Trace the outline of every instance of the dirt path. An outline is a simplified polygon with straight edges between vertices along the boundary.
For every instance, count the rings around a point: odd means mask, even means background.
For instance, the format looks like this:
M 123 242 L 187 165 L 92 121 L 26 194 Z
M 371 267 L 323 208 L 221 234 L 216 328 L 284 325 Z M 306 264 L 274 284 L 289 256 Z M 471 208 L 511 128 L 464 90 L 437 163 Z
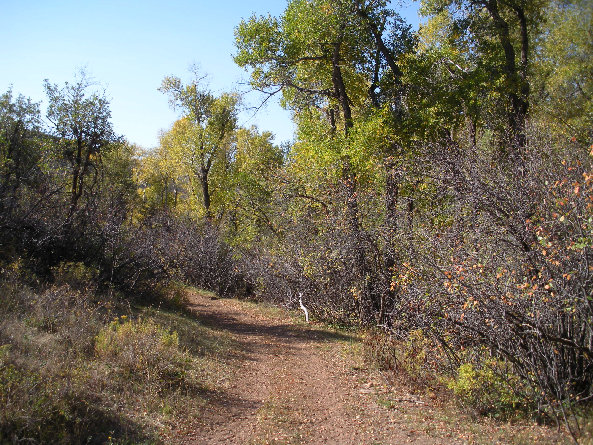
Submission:
M 241 344 L 242 354 L 231 382 L 224 382 L 224 389 L 209 406 L 202 419 L 195 419 L 194 428 L 181 442 L 191 444 L 414 444 L 463 443 L 452 439 L 436 439 L 406 426 L 399 410 L 387 408 L 378 403 L 380 388 L 365 379 L 351 353 L 358 343 L 358 339 L 312 326 L 299 324 L 290 319 L 270 316 L 236 301 L 211 298 L 196 294 L 191 297 L 191 308 L 202 323 L 230 333 Z M 416 403 L 413 399 L 401 403 Z

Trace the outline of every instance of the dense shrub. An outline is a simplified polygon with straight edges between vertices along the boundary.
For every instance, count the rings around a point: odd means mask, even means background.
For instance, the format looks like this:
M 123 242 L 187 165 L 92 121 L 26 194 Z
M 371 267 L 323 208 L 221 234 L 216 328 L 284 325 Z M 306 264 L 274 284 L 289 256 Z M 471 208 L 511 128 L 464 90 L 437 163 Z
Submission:
M 392 329 L 395 335 L 404 338 L 416 329 L 423 329 L 453 353 L 466 384 L 471 378 L 491 380 L 481 354 L 460 356 L 461 348 L 481 350 L 484 345 L 490 354 L 506 364 L 499 369 L 502 380 L 505 374 L 520 376 L 524 385 L 538 390 L 517 392 L 527 407 L 538 405 L 550 415 L 568 416 L 572 404 L 590 398 L 593 381 L 590 346 L 593 335 L 589 321 L 592 315 L 588 296 L 592 293 L 590 263 L 593 258 L 591 239 L 591 156 L 583 146 L 569 142 L 564 146 L 550 140 L 537 127 L 532 134 L 522 163 L 506 160 L 493 151 L 463 151 L 451 141 L 427 149 L 427 158 L 436 169 L 433 176 L 433 198 L 447 196 L 446 204 L 420 213 L 411 234 L 415 247 L 403 252 L 407 259 L 405 273 L 410 278 L 402 285 L 403 274 L 394 277 L 401 296 L 393 318 Z M 492 387 L 490 394 L 500 394 L 499 403 L 505 405 L 508 397 Z M 472 394 L 454 385 L 464 398 L 472 399 Z
M 112 322 L 102 330 L 96 337 L 95 347 L 96 355 L 116 369 L 116 373 L 126 376 L 131 379 L 141 379 L 151 385 L 159 386 L 164 385 L 178 385 L 184 380 L 190 358 L 179 349 L 179 339 L 177 333 L 169 331 L 157 325 L 152 321 L 135 321 L 127 320 L 127 316 L 123 316 L 119 319 Z
M 454 378 L 449 381 L 448 386 L 454 393 L 462 404 L 480 415 L 491 415 L 497 418 L 505 419 L 517 415 L 518 411 L 527 412 L 528 408 L 534 408 L 526 406 L 525 401 L 533 397 L 533 391 L 526 392 L 524 383 L 519 376 L 515 375 L 509 365 L 501 361 L 482 359 L 479 368 L 469 362 L 460 365 Z

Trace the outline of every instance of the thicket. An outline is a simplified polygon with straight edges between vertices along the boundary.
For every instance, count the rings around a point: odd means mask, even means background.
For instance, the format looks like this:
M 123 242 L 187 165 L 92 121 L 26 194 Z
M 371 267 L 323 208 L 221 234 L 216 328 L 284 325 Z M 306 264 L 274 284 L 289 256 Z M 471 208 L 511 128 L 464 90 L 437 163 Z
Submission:
M 584 2 L 422 1 L 421 11 L 428 20 L 415 34 L 384 1 L 290 1 L 282 17 L 251 16 L 236 28 L 237 47 L 236 62 L 251 72 L 253 88 L 271 95 L 281 92 L 297 123 L 298 132 L 274 191 L 276 239 L 260 246 L 257 290 L 266 297 L 289 301 L 302 292 L 304 302 L 317 317 L 381 328 L 384 335 L 370 336 L 371 353 L 387 367 L 425 385 L 445 384 L 476 412 L 504 417 L 521 412 L 565 423 L 577 441 L 593 394 L 592 331 L 592 201 L 591 50 L 592 8 Z
M 236 126 L 240 100 L 233 94 L 214 95 L 204 87 L 199 72 L 187 83 L 170 75 L 161 87 L 181 116 L 150 153 L 130 145 L 113 133 L 106 99 L 83 77 L 61 88 L 47 83 L 49 124 L 42 124 L 38 105 L 9 91 L 0 98 L 0 267 L 23 270 L 20 280 L 32 286 L 68 279 L 71 286 L 94 284 L 93 292 L 149 298 L 173 280 L 198 285 L 225 295 L 240 295 L 296 306 L 300 300 L 320 319 L 372 328 L 368 352 L 385 368 L 422 386 L 448 387 L 462 402 L 479 413 L 507 417 L 523 412 L 545 420 L 564 421 L 576 440 L 582 435 L 593 394 L 592 270 L 593 224 L 593 101 L 591 28 L 593 11 L 589 2 L 478 1 L 424 1 L 421 6 L 428 22 L 416 33 L 383 1 L 289 1 L 283 17 L 253 16 L 236 26 L 237 63 L 251 72 L 253 88 L 268 95 L 281 94 L 284 105 L 292 111 L 298 130 L 291 146 L 276 147 L 271 133 Z M 103 354 L 125 362 L 125 353 L 108 345 L 130 329 L 163 343 L 176 343 L 152 325 L 123 325 L 101 332 Z M 184 372 L 181 359 L 174 372 Z

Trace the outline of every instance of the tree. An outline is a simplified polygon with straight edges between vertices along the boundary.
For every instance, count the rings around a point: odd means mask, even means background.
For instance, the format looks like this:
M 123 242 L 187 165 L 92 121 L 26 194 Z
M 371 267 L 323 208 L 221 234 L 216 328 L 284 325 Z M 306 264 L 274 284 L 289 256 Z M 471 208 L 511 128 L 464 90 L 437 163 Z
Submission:
M 39 138 L 41 131 L 39 104 L 35 103 L 21 95 L 13 99 L 12 90 L 8 91 L 0 96 L 0 214 L 7 216 L 13 212 L 17 203 L 17 194 L 20 188 L 26 184 L 32 185 L 39 175 L 40 171 L 39 163 L 41 156 L 39 148 Z
M 478 98 L 480 90 L 501 98 L 497 107 L 505 117 L 509 136 L 505 142 L 506 150 L 513 161 L 521 164 L 526 144 L 526 124 L 531 102 L 531 71 L 533 62 L 532 49 L 533 43 L 537 38 L 542 18 L 541 11 L 545 4 L 545 0 L 514 0 L 510 1 L 490 0 L 471 1 L 459 0 L 436 1 L 423 0 L 421 10 L 430 19 L 423 35 L 430 40 L 431 48 L 442 54 L 441 63 L 450 74 L 454 84 L 470 86 L 473 92 L 464 92 L 465 97 Z M 468 102 L 464 110 L 475 121 L 476 112 L 475 103 Z M 483 103 L 484 110 L 493 104 Z
M 229 212 L 228 218 L 230 223 L 229 232 L 232 243 L 245 247 L 257 242 L 261 243 L 268 236 L 277 236 L 280 229 L 277 225 L 276 210 L 273 201 L 274 192 L 278 185 L 280 172 L 284 162 L 283 152 L 273 144 L 273 135 L 269 132 L 260 133 L 255 126 L 248 129 L 242 128 L 237 130 L 233 161 L 231 165 L 229 186 L 227 188 L 228 195 L 226 199 Z
M 159 209 L 177 209 L 181 200 L 189 191 L 188 179 L 184 174 L 180 164 L 181 160 L 177 158 L 173 144 L 174 142 L 170 131 L 161 133 L 159 145 L 156 149 L 143 153 L 140 159 L 138 173 L 138 178 L 142 192 L 142 199 L 145 207 L 150 210 Z
M 109 150 L 114 143 L 121 140 L 116 134 L 110 121 L 111 115 L 109 107 L 109 102 L 104 93 L 93 91 L 89 91 L 93 83 L 83 70 L 79 75 L 77 80 L 72 84 L 66 82 L 64 87 L 60 88 L 46 80 L 45 87 L 49 102 L 46 116 L 52 125 L 53 133 L 57 140 L 57 144 L 61 151 L 63 158 L 68 164 L 70 178 L 69 182 L 70 196 L 68 219 L 72 217 L 78 208 L 80 199 L 85 194 L 90 196 L 100 179 L 102 164 L 101 158 L 104 151 Z
M 547 12 L 547 19 L 542 31 L 542 37 L 539 42 L 536 54 L 537 62 L 536 71 L 538 82 L 537 87 L 539 94 L 536 106 L 547 122 L 552 121 L 561 133 L 585 143 L 591 143 L 593 139 L 593 42 L 592 34 L 593 24 L 593 5 L 589 1 L 575 0 L 570 2 L 553 1 Z
M 360 24 L 349 2 L 323 0 L 312 2 L 301 0 L 289 1 L 285 14 L 280 19 L 269 17 L 252 17 L 247 21 L 242 21 L 235 31 L 238 51 L 234 60 L 239 66 L 252 69 L 252 87 L 270 95 L 282 92 L 285 104 L 301 113 L 312 107 L 322 109 L 335 132 L 339 123 L 346 134 L 353 124 L 352 106 L 357 105 L 366 99 L 367 88 L 366 79 L 372 71 L 373 57 L 368 50 L 372 44 L 367 33 L 361 32 Z
M 0 96 L 0 262 L 13 260 L 12 255 L 20 251 L 28 234 L 24 222 L 28 216 L 38 214 L 47 197 L 48 189 L 43 169 L 43 158 L 44 158 L 39 105 L 21 95 L 14 97 L 10 89 Z
M 280 18 L 254 16 L 241 22 L 235 31 L 237 43 L 236 63 L 251 70 L 251 85 L 269 96 L 282 92 L 284 104 L 294 110 L 298 126 L 298 139 L 290 154 L 291 160 L 288 166 L 296 183 L 288 193 L 321 212 L 322 217 L 336 203 L 342 203 L 348 241 L 349 269 L 356 278 L 354 285 L 360 292 L 360 312 L 367 312 L 363 317 L 370 318 L 368 306 L 384 307 L 385 292 L 370 290 L 370 259 L 380 257 L 369 252 L 378 250 L 377 245 L 364 231 L 381 224 L 382 214 L 370 219 L 361 208 L 361 196 L 377 198 L 377 189 L 384 193 L 384 199 L 376 203 L 387 215 L 387 233 L 391 233 L 397 222 L 398 195 L 402 180 L 401 170 L 397 167 L 404 153 L 397 141 L 403 133 L 389 131 L 394 128 L 402 128 L 401 122 L 405 115 L 400 59 L 413 46 L 414 38 L 409 28 L 385 1 L 292 0 Z M 386 270 L 392 269 L 395 255 L 387 254 L 391 259 L 383 263 Z M 384 173 L 374 167 L 383 164 Z M 326 190 L 331 196 L 323 196 Z
M 207 217 L 212 217 L 212 183 L 211 172 L 218 168 L 224 170 L 229 159 L 228 155 L 230 151 L 233 133 L 236 127 L 238 98 L 235 94 L 225 94 L 216 97 L 200 84 L 203 80 L 196 74 L 194 79 L 185 86 L 178 77 L 168 77 L 163 80 L 160 91 L 168 95 L 172 106 L 176 108 L 181 108 L 183 115 L 182 119 L 176 122 L 168 137 L 172 138 L 172 144 L 178 152 L 178 159 L 184 164 L 191 186 L 195 177 L 199 181 L 200 188 L 192 187 L 192 191 L 196 196 L 201 195 L 204 212 Z

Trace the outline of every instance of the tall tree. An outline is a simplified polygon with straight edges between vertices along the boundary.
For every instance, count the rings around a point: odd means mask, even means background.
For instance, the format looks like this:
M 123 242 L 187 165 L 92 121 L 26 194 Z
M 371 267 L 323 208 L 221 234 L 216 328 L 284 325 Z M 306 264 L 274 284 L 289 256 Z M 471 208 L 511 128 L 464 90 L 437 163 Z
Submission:
M 361 312 L 368 304 L 381 305 L 369 289 L 368 246 L 364 232 L 363 214 L 360 209 L 361 181 L 364 176 L 366 163 L 378 152 L 385 154 L 394 146 L 391 141 L 362 135 L 366 130 L 373 131 L 378 128 L 369 123 L 381 121 L 384 116 L 382 106 L 401 112 L 401 107 L 392 105 L 399 93 L 397 83 L 400 73 L 397 61 L 401 50 L 411 41 L 408 29 L 394 12 L 388 9 L 385 1 L 356 2 L 337 0 L 292 0 L 281 18 L 253 16 L 236 27 L 237 51 L 235 60 L 240 66 L 251 69 L 252 87 L 269 95 L 282 92 L 284 104 L 294 110 L 299 127 L 299 139 L 294 149 L 294 157 L 305 164 L 322 166 L 335 172 L 332 176 L 339 194 L 333 198 L 342 198 L 346 226 L 351 242 L 351 267 L 358 281 L 355 286 L 360 289 Z M 295 193 L 317 204 L 324 198 L 313 193 Z M 372 146 L 358 143 L 365 138 L 379 143 Z M 397 194 L 397 186 L 391 188 Z
M 211 205 L 212 205 L 211 172 L 217 163 L 224 169 L 228 158 L 227 154 L 231 147 L 232 137 L 236 127 L 238 99 L 237 95 L 225 93 L 217 97 L 202 86 L 203 78 L 196 74 L 193 80 L 184 85 L 179 77 L 167 77 L 163 80 L 160 91 L 168 95 L 172 106 L 182 110 L 183 118 L 175 124 L 171 131 L 172 143 L 180 153 L 183 164 L 187 167 L 191 182 L 196 177 L 201 188 L 192 190 L 196 195 L 200 192 L 205 215 L 212 218 Z
M 510 156 L 516 161 L 522 161 L 526 144 L 526 123 L 531 101 L 531 70 L 533 62 L 532 47 L 543 19 L 541 11 L 546 0 L 482 0 L 476 1 L 454 0 L 441 1 L 423 0 L 421 10 L 430 19 L 424 33 L 432 31 L 433 43 L 432 48 L 438 51 L 444 46 L 451 49 L 455 57 L 446 57 L 440 61 L 452 75 L 454 82 L 464 79 L 477 79 L 472 88 L 477 91 L 485 86 L 481 81 L 486 80 L 486 90 L 499 95 L 501 101 L 498 107 L 505 116 L 509 136 L 505 145 Z M 475 110 L 471 110 L 472 104 L 465 111 L 475 115 Z M 469 97 L 476 97 L 475 93 Z
M 536 105 L 546 118 L 546 122 L 552 121 L 561 133 L 585 143 L 591 143 L 593 139 L 593 3 L 585 0 L 574 0 L 572 1 L 553 1 L 546 12 L 547 19 L 542 28 L 542 36 L 539 40 L 537 50 L 538 99 Z
M 231 168 L 226 200 L 230 225 L 229 232 L 233 243 L 247 246 L 262 242 L 263 238 L 276 236 L 281 229 L 277 224 L 276 211 L 273 205 L 273 193 L 278 184 L 280 172 L 284 162 L 283 152 L 273 142 L 273 135 L 269 132 L 259 132 L 255 126 L 250 128 L 241 128 L 237 130 L 234 154 Z
M 39 137 L 41 130 L 41 125 L 39 105 L 20 95 L 14 99 L 11 89 L 0 96 L 0 214 L 7 216 L 13 211 L 17 201 L 17 195 L 19 188 L 28 183 L 32 184 L 38 175 L 40 155 L 39 144 Z
M 72 217 L 78 208 L 81 197 L 85 194 L 90 195 L 100 179 L 102 153 L 121 139 L 115 133 L 110 119 L 111 115 L 109 104 L 104 92 L 91 91 L 94 82 L 82 71 L 77 80 L 71 84 L 67 82 L 62 88 L 45 80 L 45 89 L 49 100 L 47 116 L 52 125 L 52 129 L 63 156 L 69 165 L 70 183 L 70 202 L 68 218 Z

